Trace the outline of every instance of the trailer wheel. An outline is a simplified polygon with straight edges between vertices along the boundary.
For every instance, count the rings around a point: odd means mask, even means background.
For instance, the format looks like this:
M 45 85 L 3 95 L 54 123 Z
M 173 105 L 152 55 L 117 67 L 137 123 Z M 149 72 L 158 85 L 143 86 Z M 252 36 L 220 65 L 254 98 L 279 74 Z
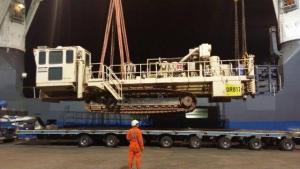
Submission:
M 217 144 L 218 142 L 218 146 L 219 148 L 227 150 L 231 148 L 232 144 L 231 140 L 229 138 L 223 137 L 221 137 L 219 138 Z
M 172 147 L 173 143 L 174 143 L 173 139 L 169 136 L 163 136 L 162 138 L 161 136 L 160 143 L 161 147 L 165 148 L 169 148 Z
M 196 136 L 192 136 L 189 140 L 189 145 L 190 147 L 195 149 L 200 148 L 201 144 L 201 139 L 200 138 Z
M 285 138 L 281 140 L 280 143 L 280 147 L 282 151 L 293 151 L 295 147 L 295 144 L 293 140 L 289 138 Z
M 262 139 L 256 138 L 252 138 L 248 143 L 249 149 L 254 150 L 261 150 L 263 145 L 262 141 L 260 140 Z
M 81 135 L 79 138 L 79 146 L 82 147 L 86 147 L 90 146 L 93 142 L 93 140 L 90 136 L 86 135 Z
M 116 135 L 110 134 L 111 135 L 107 135 L 107 137 L 105 139 L 105 143 L 107 147 L 116 147 L 118 145 L 119 141 L 118 137 Z

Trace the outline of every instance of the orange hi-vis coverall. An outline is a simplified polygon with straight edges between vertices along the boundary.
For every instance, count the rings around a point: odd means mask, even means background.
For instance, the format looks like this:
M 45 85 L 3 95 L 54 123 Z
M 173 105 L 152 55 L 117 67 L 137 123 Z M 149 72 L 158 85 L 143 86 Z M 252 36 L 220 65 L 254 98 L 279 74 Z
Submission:
M 138 127 L 132 127 L 127 133 L 126 137 L 127 139 L 130 143 L 129 147 L 128 160 L 128 165 L 129 169 L 132 169 L 132 166 L 134 158 L 136 159 L 136 165 L 137 169 L 140 169 L 141 167 L 141 152 L 143 151 L 144 147 L 143 141 L 142 132 Z

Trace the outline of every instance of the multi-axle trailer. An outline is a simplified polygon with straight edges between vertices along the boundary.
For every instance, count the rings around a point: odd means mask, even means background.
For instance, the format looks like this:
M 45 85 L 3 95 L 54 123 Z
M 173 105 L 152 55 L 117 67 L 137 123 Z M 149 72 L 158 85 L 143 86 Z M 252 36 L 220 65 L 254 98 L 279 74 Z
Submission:
M 246 145 L 253 150 L 259 150 L 268 145 L 278 146 L 281 150 L 288 151 L 292 151 L 295 147 L 295 142 L 300 139 L 300 131 L 283 131 L 261 130 L 220 130 L 198 129 L 163 130 L 151 129 L 143 130 L 143 136 L 146 143 L 153 142 L 158 142 L 161 147 L 168 148 L 172 147 L 174 142 L 180 141 L 188 144 L 192 148 L 199 148 L 204 143 L 215 143 L 220 149 L 230 149 L 232 145 L 240 144 L 242 145 Z M 84 147 L 89 146 L 98 141 L 102 141 L 107 147 L 115 147 L 119 145 L 120 140 L 124 140 L 127 130 L 123 129 L 59 129 L 57 130 L 18 130 L 17 132 L 19 139 L 38 139 L 65 138 L 78 140 L 78 145 Z

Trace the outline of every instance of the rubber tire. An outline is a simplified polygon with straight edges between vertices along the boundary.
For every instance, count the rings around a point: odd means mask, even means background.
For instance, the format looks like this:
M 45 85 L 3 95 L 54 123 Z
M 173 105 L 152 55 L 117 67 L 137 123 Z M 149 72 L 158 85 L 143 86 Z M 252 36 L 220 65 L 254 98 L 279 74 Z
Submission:
M 163 136 L 162 138 L 161 136 L 160 143 L 161 147 L 165 148 L 169 148 L 173 146 L 174 141 L 173 140 L 170 136 Z
M 293 140 L 289 138 L 283 138 L 280 142 L 280 149 L 283 151 L 293 151 L 295 148 L 295 144 Z
M 232 144 L 231 140 L 228 138 L 224 137 L 220 137 L 217 142 L 218 146 L 220 149 L 229 150 L 231 148 Z
M 189 143 L 189 147 L 192 148 L 196 149 L 200 148 L 201 144 L 201 139 L 200 138 L 196 136 L 192 136 L 191 138 L 190 136 Z
M 118 145 L 119 141 L 118 137 L 116 135 L 110 134 L 111 135 L 107 135 L 104 142 L 106 143 L 104 144 L 108 147 L 116 147 Z
M 262 149 L 263 145 L 263 143 L 261 139 L 257 138 L 251 138 L 248 143 L 249 149 L 252 150 L 257 150 L 257 151 Z
M 93 144 L 93 139 L 88 135 L 80 135 L 78 142 L 79 146 L 82 147 L 87 147 Z

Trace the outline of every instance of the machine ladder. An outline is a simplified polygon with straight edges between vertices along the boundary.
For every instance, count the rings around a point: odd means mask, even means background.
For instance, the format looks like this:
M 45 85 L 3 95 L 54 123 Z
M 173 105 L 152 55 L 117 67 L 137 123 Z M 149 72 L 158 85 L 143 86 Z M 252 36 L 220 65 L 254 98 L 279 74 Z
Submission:
M 105 72 L 104 78 L 105 76 L 104 84 L 105 88 L 111 93 L 116 100 L 122 100 L 123 96 L 122 95 L 122 84 L 120 80 L 115 74 L 111 68 L 107 66 L 104 66 L 104 74 Z
M 105 65 L 100 64 L 100 70 L 97 74 L 99 75 L 96 77 L 89 76 L 91 77 L 88 82 L 88 86 L 94 86 L 103 89 L 107 90 L 115 99 L 119 101 L 122 100 L 123 96 L 122 91 L 122 83 L 118 77 L 116 75 L 111 68 Z

